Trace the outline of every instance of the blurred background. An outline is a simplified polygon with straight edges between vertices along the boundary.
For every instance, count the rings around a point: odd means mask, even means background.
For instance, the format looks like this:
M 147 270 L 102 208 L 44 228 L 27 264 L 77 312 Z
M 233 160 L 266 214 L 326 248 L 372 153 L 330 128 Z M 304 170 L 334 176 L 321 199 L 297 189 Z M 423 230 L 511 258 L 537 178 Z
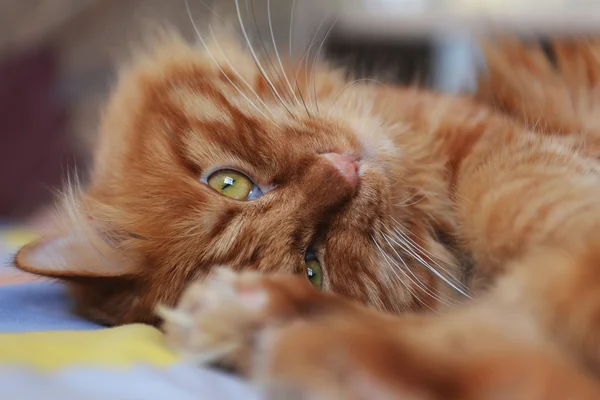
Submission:
M 0 0 L 0 222 L 23 221 L 39 226 L 45 223 L 47 206 L 68 175 L 78 168 L 80 177 L 84 179 L 94 141 L 95 129 L 102 103 L 114 79 L 116 64 L 142 39 L 148 27 L 169 24 L 176 27 L 190 40 L 196 40 L 190 16 L 203 33 L 216 14 L 225 19 L 238 22 L 234 0 L 189 0 L 189 14 L 184 0 Z M 277 46 L 282 52 L 290 50 L 300 58 L 313 43 L 311 57 L 316 56 L 321 42 L 326 39 L 319 55 L 349 68 L 356 76 L 375 76 L 381 80 L 421 84 L 449 92 L 472 89 L 479 60 L 473 36 L 501 30 L 542 38 L 551 33 L 568 34 L 600 26 L 597 1 L 506 0 L 251 0 L 249 6 L 242 0 L 245 24 L 254 41 L 263 34 L 265 43 L 271 45 L 268 6 Z M 290 23 L 293 19 L 292 33 L 290 41 Z

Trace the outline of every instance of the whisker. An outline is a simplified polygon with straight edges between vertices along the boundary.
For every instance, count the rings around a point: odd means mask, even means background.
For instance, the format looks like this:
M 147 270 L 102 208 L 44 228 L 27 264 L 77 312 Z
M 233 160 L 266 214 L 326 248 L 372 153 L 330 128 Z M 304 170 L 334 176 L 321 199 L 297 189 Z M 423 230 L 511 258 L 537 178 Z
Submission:
M 298 96 L 299 96 L 302 104 L 307 114 L 307 115 L 311 116 L 301 91 L 299 89 L 297 82 L 297 73 L 294 72 L 294 64 L 295 66 L 293 51 L 293 34 L 294 16 L 295 6 L 296 0 L 293 0 L 291 11 L 290 21 L 289 42 L 289 46 L 290 60 L 292 67 L 292 71 L 296 79 L 295 83 L 296 89 L 291 88 L 293 93 L 298 92 Z M 302 62 L 302 58 L 300 62 Z
M 249 104 L 259 112 L 262 116 L 271 121 L 277 126 L 278 126 L 276 122 L 271 118 L 270 118 L 251 101 L 244 93 L 231 79 L 228 75 L 221 67 L 214 57 L 205 41 L 200 33 L 194 20 L 193 19 L 189 5 L 188 0 L 185 0 L 185 4 L 188 15 L 191 23 L 199 39 L 206 50 L 209 56 L 223 75 L 229 82 Z
M 310 113 L 307 107 L 298 84 L 298 79 L 302 65 L 302 64 L 307 58 L 316 38 L 321 27 L 330 13 L 326 13 L 328 14 L 324 17 L 312 38 L 307 49 L 300 60 L 294 74 L 294 84 L 299 92 L 307 112 L 310 116 Z M 307 89 L 307 87 L 304 88 Z
M 219 14 L 212 8 L 203 0 L 198 0 L 206 9 L 219 19 L 219 20 L 227 25 L 230 22 L 227 20 Z M 242 36 L 237 32 L 234 31 L 235 35 L 240 39 L 243 40 Z
M 421 287 L 422 290 L 436 300 L 447 306 L 455 306 L 459 303 L 457 301 L 445 295 L 435 293 L 425 286 L 426 287 Z M 389 236 L 384 233 L 382 233 L 386 241 L 392 250 L 400 259 L 406 268 L 417 280 L 419 279 L 412 271 L 404 261 L 401 256 L 396 250 L 394 246 L 388 241 L 391 240 L 395 244 L 400 247 L 404 250 L 408 252 L 406 248 Z
M 293 61 L 293 50 L 292 52 L 293 46 L 293 31 L 294 19 L 294 15 L 296 0 L 293 0 L 291 8 L 290 22 L 289 35 L 289 48 L 290 60 Z
M 295 62 L 294 63 L 293 47 L 293 36 L 294 16 L 296 0 L 293 0 L 292 5 L 290 19 L 289 45 L 290 59 L 292 67 L 292 71 L 293 73 Z M 297 74 L 294 74 L 296 79 L 295 84 L 298 94 L 303 105 L 308 115 L 311 116 L 307 106 L 301 91 L 298 87 L 297 80 Z M 293 90 L 294 94 L 296 91 L 294 88 Z M 300 62 L 301 63 L 302 59 Z
M 244 24 L 239 4 L 239 0 L 235 0 L 235 4 L 238 18 L 242 32 L 248 47 L 250 51 L 257 66 L 261 72 L 263 77 L 268 83 L 271 89 L 275 95 L 279 100 L 288 113 L 293 117 L 293 115 L 290 111 L 286 106 L 284 101 L 267 75 L 262 65 L 259 60 L 257 55 L 254 49 L 251 44 L 247 31 Z
M 370 234 L 371 238 L 378 250 L 384 258 L 390 269 L 394 274 L 397 278 L 400 283 L 412 294 L 414 295 L 410 287 L 406 285 L 406 284 L 397 272 L 393 265 L 391 265 L 389 261 L 390 259 L 389 257 L 383 249 L 376 239 L 373 234 Z
M 419 193 L 413 193 L 409 198 L 399 203 L 395 203 L 394 206 L 399 207 L 408 207 L 413 206 L 417 204 L 425 199 L 425 196 L 423 196 Z M 418 196 L 420 196 L 417 200 L 412 202 L 413 203 L 408 204 L 408 202 Z
M 317 111 L 319 111 L 317 94 L 316 85 L 315 72 L 315 68 L 318 62 L 322 49 L 339 18 L 340 17 L 336 17 L 320 44 L 316 55 L 311 68 L 311 79 L 313 83 L 313 91 L 315 103 Z
M 262 48 L 264 57 L 268 63 L 269 71 L 273 77 L 276 77 L 279 82 L 283 83 L 280 75 L 271 58 L 270 52 L 267 49 L 263 40 L 263 36 L 260 30 L 257 20 L 255 11 L 254 2 L 252 1 L 250 2 L 251 14 L 254 22 L 254 26 L 258 39 L 259 43 Z M 285 93 L 289 99 L 293 99 L 287 88 L 284 86 Z M 270 0 L 269 0 L 267 5 L 268 7 L 268 14 L 270 19 Z M 271 25 L 271 22 L 269 18 L 269 25 Z M 246 0 L 246 4 L 248 5 L 248 0 Z M 274 50 L 277 51 L 276 45 Z
M 409 252 L 419 261 L 424 265 L 430 267 L 431 265 L 416 253 L 415 250 L 411 247 L 411 243 L 408 242 L 409 239 L 415 247 L 419 245 L 396 229 L 389 233 L 395 232 L 397 239 L 402 241 L 402 245 L 406 247 Z M 460 282 L 456 278 L 452 277 L 451 273 L 432 259 L 433 262 L 441 269 L 449 275 L 458 282 Z
M 449 305 L 441 298 L 424 284 L 420 280 L 414 273 L 411 268 L 407 265 L 400 253 L 398 253 L 390 241 L 388 235 L 382 234 L 384 239 L 390 248 L 403 265 L 404 269 L 398 266 L 405 276 L 413 283 L 422 291 L 429 296 L 445 305 Z M 410 278 L 406 272 L 410 273 L 414 279 Z
M 246 85 L 256 96 L 258 100 L 262 103 L 265 108 L 269 109 L 259 96 L 254 89 L 235 69 L 232 64 L 225 55 L 218 43 L 210 25 L 208 26 L 211 31 L 212 37 L 215 38 L 215 44 L 219 49 L 222 55 L 226 60 L 229 66 L 236 74 Z M 203 0 L 198 0 L 202 5 L 223 22 L 226 24 L 230 23 L 212 8 Z M 238 33 L 234 31 L 235 35 L 241 40 L 243 40 L 242 36 Z M 260 35 L 260 31 L 258 34 Z
M 437 259 L 442 262 L 444 261 L 438 257 L 430 252 L 412 239 L 405 233 L 400 230 L 405 228 L 396 219 L 392 217 L 392 219 L 395 223 L 397 227 L 393 227 L 397 235 L 399 235 L 412 244 L 418 250 L 426 256 L 432 259 L 433 262 L 440 268 L 449 275 L 452 276 L 451 272 L 450 272 L 445 268 L 434 260 Z M 468 290 L 466 286 L 458 279 L 453 277 L 457 281 L 459 285 Z
M 322 20 L 313 36 L 311 41 L 306 52 L 306 56 L 304 61 L 305 63 L 305 80 L 306 92 L 309 93 L 309 86 L 310 84 L 308 72 L 309 68 L 308 67 L 308 63 L 310 58 L 310 54 L 318 34 L 320 32 L 321 28 L 329 16 L 331 12 L 328 12 Z M 309 103 L 310 105 L 310 100 Z
M 285 71 L 277 46 L 273 30 L 271 15 L 270 0 L 268 0 L 267 3 L 268 20 L 271 37 L 275 54 L 280 66 L 282 74 L 287 84 L 290 91 L 294 98 L 297 104 L 300 104 L 298 99 Z M 290 39 L 291 42 L 291 36 Z
M 390 263 L 391 257 L 383 250 L 378 242 L 372 234 L 371 235 L 372 241 L 378 249 L 380 253 L 383 257 L 385 262 L 387 263 L 391 270 L 405 289 L 409 292 L 410 295 L 420 303 L 431 310 L 435 312 L 435 310 L 433 309 L 416 294 L 413 290 L 400 276 L 396 271 L 398 269 L 402 272 L 405 277 L 406 275 L 401 268 L 396 268 L 399 266 L 395 265 L 395 266 Z
M 275 117 L 275 115 L 273 112 L 261 98 L 251 85 L 246 81 L 240 73 L 238 73 L 230 61 L 227 57 L 216 39 L 216 36 L 213 31 L 211 26 L 209 24 L 209 30 L 214 40 L 215 38 L 215 45 L 219 51 L 221 55 L 228 65 L 237 76 L 248 88 L 256 97 L 259 102 Z
M 404 249 L 408 254 L 412 256 L 424 266 L 432 272 L 439 278 L 452 288 L 466 297 L 470 298 L 469 294 L 459 286 L 463 286 L 452 282 L 449 278 L 445 276 L 415 252 L 408 243 L 398 236 L 397 238 L 402 242 L 393 242 Z M 453 281 L 457 279 L 453 277 L 445 270 L 445 272 L 449 274 Z
M 330 116 L 332 111 L 335 109 L 335 106 L 338 99 L 342 92 L 352 85 L 361 82 L 366 81 L 370 81 L 378 84 L 383 86 L 383 83 L 374 79 L 370 78 L 362 78 L 354 80 L 348 83 L 337 93 L 332 102 L 330 110 L 328 114 L 328 116 Z

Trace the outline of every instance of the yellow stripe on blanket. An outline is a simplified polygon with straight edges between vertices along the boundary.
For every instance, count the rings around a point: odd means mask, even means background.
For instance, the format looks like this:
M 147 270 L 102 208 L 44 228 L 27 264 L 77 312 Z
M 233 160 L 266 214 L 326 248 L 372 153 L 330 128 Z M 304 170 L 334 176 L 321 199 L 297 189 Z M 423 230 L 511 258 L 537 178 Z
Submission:
M 0 365 L 17 365 L 49 371 L 81 365 L 85 366 L 126 367 L 140 362 L 161 367 L 169 366 L 177 361 L 177 357 L 163 346 L 163 336 L 160 331 L 150 326 L 139 324 L 132 324 L 123 326 L 92 331 L 58 331 L 11 334 L 0 334 Z
M 0 230 L 0 239 L 8 246 L 14 247 L 16 249 L 38 238 L 39 234 L 38 236 L 34 231 L 25 228 L 15 227 L 12 227 Z

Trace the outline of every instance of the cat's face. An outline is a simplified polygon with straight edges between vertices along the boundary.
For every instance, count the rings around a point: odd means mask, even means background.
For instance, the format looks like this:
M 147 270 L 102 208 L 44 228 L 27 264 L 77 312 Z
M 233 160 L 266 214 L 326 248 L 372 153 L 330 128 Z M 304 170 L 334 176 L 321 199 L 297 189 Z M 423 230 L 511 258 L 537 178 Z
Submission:
M 221 52 L 222 46 L 210 52 L 191 48 L 176 39 L 161 47 L 154 57 L 144 58 L 123 74 L 103 120 L 91 183 L 83 192 L 68 197 L 60 217 L 64 227 L 52 238 L 45 238 L 24 248 L 15 259 L 21 268 L 42 274 L 61 277 L 71 282 L 80 312 L 96 320 L 110 324 L 136 321 L 155 322 L 154 308 L 157 303 L 174 304 L 187 283 L 205 277 L 215 265 L 303 274 L 322 290 L 334 291 L 382 309 L 399 310 L 415 307 L 420 285 L 434 286 L 431 276 L 421 269 L 400 277 L 397 267 L 400 251 L 388 229 L 400 220 L 421 227 L 409 207 L 394 207 L 395 197 L 405 193 L 398 187 L 406 170 L 400 153 L 383 123 L 373 116 L 369 90 L 345 91 L 346 84 L 336 73 L 319 71 L 300 101 L 300 90 L 293 96 L 284 81 L 275 83 L 276 95 L 249 55 L 240 50 Z M 340 90 L 346 93 L 338 106 Z M 301 77 L 298 88 L 308 83 Z M 319 98 L 319 110 L 315 104 L 314 95 Z

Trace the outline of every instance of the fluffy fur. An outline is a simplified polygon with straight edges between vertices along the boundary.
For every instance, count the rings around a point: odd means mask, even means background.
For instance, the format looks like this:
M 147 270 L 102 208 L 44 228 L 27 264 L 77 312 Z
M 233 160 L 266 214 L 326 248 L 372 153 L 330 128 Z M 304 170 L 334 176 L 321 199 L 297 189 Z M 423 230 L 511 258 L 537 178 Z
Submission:
M 173 307 L 187 284 L 207 277 L 214 265 L 226 265 L 235 270 L 305 274 L 304 255 L 309 245 L 315 248 L 324 270 L 323 294 L 306 288 L 299 277 L 281 281 L 282 289 L 257 290 L 260 314 L 269 322 L 306 321 L 299 328 L 266 336 L 259 350 L 246 347 L 233 363 L 272 388 L 297 389 L 311 367 L 332 372 L 314 385 L 316 394 L 342 388 L 335 369 L 357 365 L 358 385 L 392 397 L 405 392 L 416 398 L 492 398 L 478 395 L 498 386 L 517 394 L 509 398 L 547 398 L 557 393 L 581 393 L 582 398 L 599 394 L 585 375 L 600 368 L 598 347 L 600 208 L 600 187 L 596 122 L 598 51 L 594 44 L 557 45 L 558 70 L 538 51 L 514 42 L 487 46 L 490 70 L 477 99 L 445 96 L 415 89 L 346 81 L 341 73 L 321 65 L 298 70 L 282 64 L 290 83 L 276 74 L 263 74 L 247 51 L 231 42 L 210 43 L 206 49 L 195 49 L 172 36 L 122 73 L 100 129 L 100 140 L 90 185 L 68 197 L 60 218 L 63 230 L 24 247 L 16 256 L 16 265 L 28 271 L 70 281 L 81 314 L 109 325 L 133 322 L 159 323 L 153 311 L 158 303 Z M 235 167 L 271 190 L 257 200 L 242 202 L 223 197 L 199 181 L 201 176 L 215 167 Z M 350 186 L 321 154 L 332 152 L 360 157 L 359 187 Z M 259 299 L 270 299 L 277 292 L 276 304 L 296 304 L 282 316 L 265 312 Z M 343 357 L 301 359 L 303 348 L 326 354 L 335 340 Z M 444 314 L 394 319 L 376 311 L 399 312 L 436 310 Z M 233 324 L 231 332 L 263 336 L 263 327 L 248 315 L 254 332 Z M 202 307 L 184 315 L 183 325 L 207 318 Z M 218 285 L 230 295 L 244 278 L 233 277 Z M 539 385 L 551 376 L 555 386 L 549 394 Z M 268 277 L 251 280 L 258 287 L 274 280 Z M 523 373 L 534 370 L 530 381 L 523 381 Z M 368 306 L 368 311 L 343 298 Z M 369 352 L 357 349 L 370 342 Z M 502 111 L 483 103 L 499 104 Z

